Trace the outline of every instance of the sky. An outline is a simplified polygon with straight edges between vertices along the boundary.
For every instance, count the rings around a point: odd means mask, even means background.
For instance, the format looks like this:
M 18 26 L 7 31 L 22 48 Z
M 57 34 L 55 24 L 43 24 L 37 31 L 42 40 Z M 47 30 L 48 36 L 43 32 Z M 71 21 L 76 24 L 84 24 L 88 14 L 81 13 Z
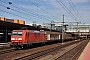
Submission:
M 26 24 L 29 24 L 35 22 L 38 24 L 46 23 L 50 23 L 51 21 L 58 22 L 62 22 L 63 18 L 63 14 L 64 16 L 64 21 L 67 22 L 81 22 L 82 24 L 87 23 L 85 24 L 90 24 L 90 0 L 0 0 L 0 17 L 7 17 L 5 18 L 15 19 L 24 20 Z M 12 4 L 8 4 L 8 2 L 12 2 Z M 7 7 L 9 8 L 11 9 L 7 9 Z

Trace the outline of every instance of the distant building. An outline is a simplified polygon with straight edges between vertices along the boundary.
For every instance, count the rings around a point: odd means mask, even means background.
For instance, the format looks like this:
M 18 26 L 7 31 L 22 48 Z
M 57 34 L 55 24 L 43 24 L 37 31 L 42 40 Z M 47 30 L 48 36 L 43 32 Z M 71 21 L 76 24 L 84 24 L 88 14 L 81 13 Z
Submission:
M 53 23 L 45 23 L 41 25 L 43 29 L 44 28 L 51 29 L 53 30 L 62 31 L 62 25 L 60 23 L 56 23 L 52 22 Z
M 54 23 L 47 23 L 39 24 L 34 23 L 30 24 L 25 24 L 28 25 L 33 26 L 37 26 L 41 28 L 45 28 L 54 30 L 61 31 L 62 31 L 62 26 L 59 22 L 58 24 Z

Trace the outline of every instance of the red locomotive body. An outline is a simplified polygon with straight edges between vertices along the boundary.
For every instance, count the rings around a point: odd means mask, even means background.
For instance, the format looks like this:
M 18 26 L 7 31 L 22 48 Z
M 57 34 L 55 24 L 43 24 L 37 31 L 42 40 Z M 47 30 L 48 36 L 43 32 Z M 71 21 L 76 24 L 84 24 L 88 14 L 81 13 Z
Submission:
M 42 42 L 46 40 L 45 37 L 45 36 L 44 32 L 39 31 L 27 30 L 13 30 L 12 32 L 11 39 L 11 43 L 12 41 L 11 47 L 19 48 L 17 47 L 23 48 L 25 46 L 26 47 L 32 44 L 33 43 L 37 43 Z

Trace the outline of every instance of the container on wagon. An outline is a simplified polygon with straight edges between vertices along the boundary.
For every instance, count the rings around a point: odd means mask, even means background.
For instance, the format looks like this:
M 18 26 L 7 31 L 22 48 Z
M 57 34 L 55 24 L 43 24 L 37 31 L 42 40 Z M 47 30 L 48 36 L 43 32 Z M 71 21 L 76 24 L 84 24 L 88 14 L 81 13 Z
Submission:
M 19 20 L 15 19 L 14 18 L 13 23 L 19 23 Z
M 5 17 L 0 17 L 1 22 L 2 21 L 5 21 Z
M 6 19 L 6 22 L 11 22 L 12 24 L 14 20 L 12 19 Z
M 23 20 L 19 20 L 19 24 L 25 24 L 25 21 Z

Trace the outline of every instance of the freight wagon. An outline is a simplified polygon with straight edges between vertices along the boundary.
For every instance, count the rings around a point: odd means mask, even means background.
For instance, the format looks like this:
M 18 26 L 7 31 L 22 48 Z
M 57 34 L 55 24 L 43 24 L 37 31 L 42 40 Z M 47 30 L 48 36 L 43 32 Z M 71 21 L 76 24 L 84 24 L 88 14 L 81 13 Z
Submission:
M 75 34 L 72 35 L 72 34 L 65 33 L 64 35 L 64 39 L 65 41 L 77 39 L 76 38 Z

